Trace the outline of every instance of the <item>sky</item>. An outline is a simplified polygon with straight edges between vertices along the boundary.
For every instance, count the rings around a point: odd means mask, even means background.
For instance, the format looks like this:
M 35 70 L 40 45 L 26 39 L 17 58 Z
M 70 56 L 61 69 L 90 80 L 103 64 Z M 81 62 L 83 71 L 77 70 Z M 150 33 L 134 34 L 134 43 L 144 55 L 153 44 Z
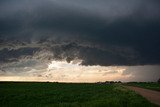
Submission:
M 160 77 L 160 0 L 1 0 L 0 3 L 0 81 L 36 81 L 81 82 L 115 81 L 157 81 Z

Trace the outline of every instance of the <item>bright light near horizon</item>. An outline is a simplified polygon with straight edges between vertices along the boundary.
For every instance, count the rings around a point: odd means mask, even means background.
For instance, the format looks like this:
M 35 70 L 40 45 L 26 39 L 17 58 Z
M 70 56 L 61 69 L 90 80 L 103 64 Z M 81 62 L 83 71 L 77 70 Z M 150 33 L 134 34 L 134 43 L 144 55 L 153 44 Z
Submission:
M 65 82 L 89 82 L 108 81 L 156 81 L 159 77 L 159 72 L 160 66 L 146 65 L 148 66 L 106 66 L 94 65 L 90 66 L 82 65 L 82 60 L 77 60 L 74 60 L 69 63 L 65 60 L 61 61 L 52 61 L 49 63 L 45 62 L 37 64 L 37 66 L 25 67 L 19 67 L 17 64 L 17 67 L 6 69 L 5 72 L 0 72 L 0 81 L 38 81 Z M 150 72 L 151 70 L 152 72 L 152 73 Z
M 106 67 L 107 66 L 101 66 L 97 65 L 89 66 L 81 65 L 82 61 L 83 60 L 74 60 L 69 63 L 66 61 L 53 61 L 50 63 L 48 65 L 47 71 L 42 74 L 42 75 L 46 77 L 54 80 L 55 81 L 61 81 L 84 82 L 94 82 L 98 81 L 115 80 L 119 80 L 122 74 L 125 69 L 125 67 L 110 66 Z
M 82 60 L 75 60 L 71 61 L 70 63 L 68 63 L 65 61 L 52 61 L 52 62 L 48 64 L 48 69 L 47 67 L 48 70 L 61 69 L 66 68 L 79 67 L 82 62 Z

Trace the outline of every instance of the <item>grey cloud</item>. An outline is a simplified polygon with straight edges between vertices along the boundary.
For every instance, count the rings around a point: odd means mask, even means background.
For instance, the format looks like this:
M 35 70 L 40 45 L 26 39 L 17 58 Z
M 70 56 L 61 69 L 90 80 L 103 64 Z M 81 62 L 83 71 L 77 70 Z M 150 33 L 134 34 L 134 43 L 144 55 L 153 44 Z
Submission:
M 20 48 L 15 49 L 12 45 L 10 47 L 1 49 L 0 52 L 2 56 L 0 57 L 1 59 L 1 63 L 17 62 L 23 59 L 23 60 L 34 59 L 41 61 L 45 61 L 48 62 L 52 60 L 64 60 L 64 59 L 68 62 L 78 58 L 83 60 L 82 65 L 104 65 L 102 66 L 109 65 L 127 65 L 138 64 L 138 58 L 140 57 L 138 52 L 130 47 L 111 46 L 109 45 L 104 47 L 94 46 L 86 44 L 80 44 L 73 42 L 60 44 L 57 44 L 52 41 L 49 42 L 43 41 L 32 44 L 19 45 L 15 45 Z M 6 47 L 8 46 L 3 46 Z
M 73 0 L 66 1 L 64 0 L 54 0 L 60 5 L 65 6 L 69 8 L 78 8 L 79 11 L 88 13 L 96 16 L 106 20 L 113 20 L 126 17 L 130 17 L 131 16 L 135 18 L 135 17 L 147 19 L 157 19 L 160 17 L 159 12 L 160 10 L 158 2 L 159 4 L 160 2 L 157 0 L 151 0 L 153 1 L 147 0 L 140 0 L 142 1 L 136 0 L 129 0 L 131 1 L 125 0 L 100 0 L 102 1 L 96 0 L 75 0 L 77 1 Z
M 0 66 L 0 76 L 19 76 L 17 75 L 22 76 L 37 76 L 42 73 L 45 72 L 46 72 L 47 69 L 46 69 L 48 66 L 44 60 L 43 62 L 35 59 L 21 59 L 20 61 L 20 58 L 18 62 L 12 62 L 4 64 Z
M 149 81 L 147 82 L 153 81 L 157 81 L 159 79 L 160 75 L 160 66 L 158 65 L 150 66 L 152 65 L 147 65 L 145 66 L 133 66 L 127 67 L 127 68 L 123 73 L 123 75 L 131 75 L 131 77 L 127 80 L 130 81 L 143 81 L 141 82 L 145 81 Z
M 68 62 L 73 59 L 78 57 L 78 58 L 83 60 L 82 64 L 87 65 L 133 65 L 158 64 L 160 63 L 160 37 L 159 39 L 160 31 L 159 32 L 160 24 L 160 14 L 159 0 L 129 0 L 131 1 L 125 0 L 79 0 L 45 0 L 34 0 L 30 1 L 26 0 L 22 1 L 16 0 L 8 0 L 4 1 L 1 1 L 0 6 L 0 62 L 3 63 L 7 62 L 16 61 L 23 58 L 43 60 L 56 60 L 67 59 Z
M 0 51 L 0 56 L 1 54 L 0 59 L 1 59 L 0 63 L 6 62 L 10 62 L 18 60 L 18 58 L 20 58 L 22 56 L 32 56 L 36 50 L 39 50 L 36 48 L 21 48 L 17 50 L 13 50 L 13 49 L 10 50 L 6 48 L 4 48 L 4 49 Z

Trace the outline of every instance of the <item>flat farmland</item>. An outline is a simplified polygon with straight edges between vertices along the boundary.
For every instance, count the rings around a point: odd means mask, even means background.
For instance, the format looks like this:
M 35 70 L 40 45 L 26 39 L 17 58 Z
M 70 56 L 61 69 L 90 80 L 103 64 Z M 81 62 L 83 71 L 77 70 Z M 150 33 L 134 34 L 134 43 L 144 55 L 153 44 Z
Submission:
M 106 84 L 86 83 L 64 83 L 36 82 L 0 82 L 0 106 L 3 107 L 157 107 L 157 106 L 151 103 L 141 96 L 130 90 L 118 84 Z

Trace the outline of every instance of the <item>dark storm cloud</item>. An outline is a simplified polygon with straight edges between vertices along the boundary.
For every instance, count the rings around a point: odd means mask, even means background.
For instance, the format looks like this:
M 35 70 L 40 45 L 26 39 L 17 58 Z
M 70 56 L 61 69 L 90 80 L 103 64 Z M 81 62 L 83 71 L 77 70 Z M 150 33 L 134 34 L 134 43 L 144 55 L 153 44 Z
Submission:
M 31 59 L 38 54 L 42 54 L 44 55 L 37 55 L 45 58 L 42 58 L 48 60 L 55 59 L 59 60 L 61 59 L 65 59 L 69 61 L 75 58 L 79 58 L 83 60 L 82 64 L 87 65 L 132 65 L 155 64 L 160 64 L 160 36 L 160 19 L 160 4 L 159 0 L 129 0 L 100 0 L 66 0 L 25 0 L 21 1 L 15 0 L 2 0 L 0 3 L 0 37 L 1 47 L 0 54 L 5 57 L 1 57 L 1 62 L 5 62 L 11 59 L 16 59 L 16 60 L 22 56 L 32 56 Z M 49 56 L 45 55 L 41 52 L 45 52 L 42 50 L 48 50 Z M 17 40 L 17 45 L 12 42 Z M 32 46 L 28 45 L 31 44 Z
M 1 56 L 0 57 L 1 61 L 0 62 L 8 62 L 17 61 L 18 59 L 19 58 L 21 57 L 19 56 L 30 56 L 31 55 L 32 56 L 36 50 L 37 52 L 38 50 L 38 48 L 25 48 L 15 49 L 17 50 L 11 49 L 12 50 L 5 48 L 1 50 L 0 53 Z

